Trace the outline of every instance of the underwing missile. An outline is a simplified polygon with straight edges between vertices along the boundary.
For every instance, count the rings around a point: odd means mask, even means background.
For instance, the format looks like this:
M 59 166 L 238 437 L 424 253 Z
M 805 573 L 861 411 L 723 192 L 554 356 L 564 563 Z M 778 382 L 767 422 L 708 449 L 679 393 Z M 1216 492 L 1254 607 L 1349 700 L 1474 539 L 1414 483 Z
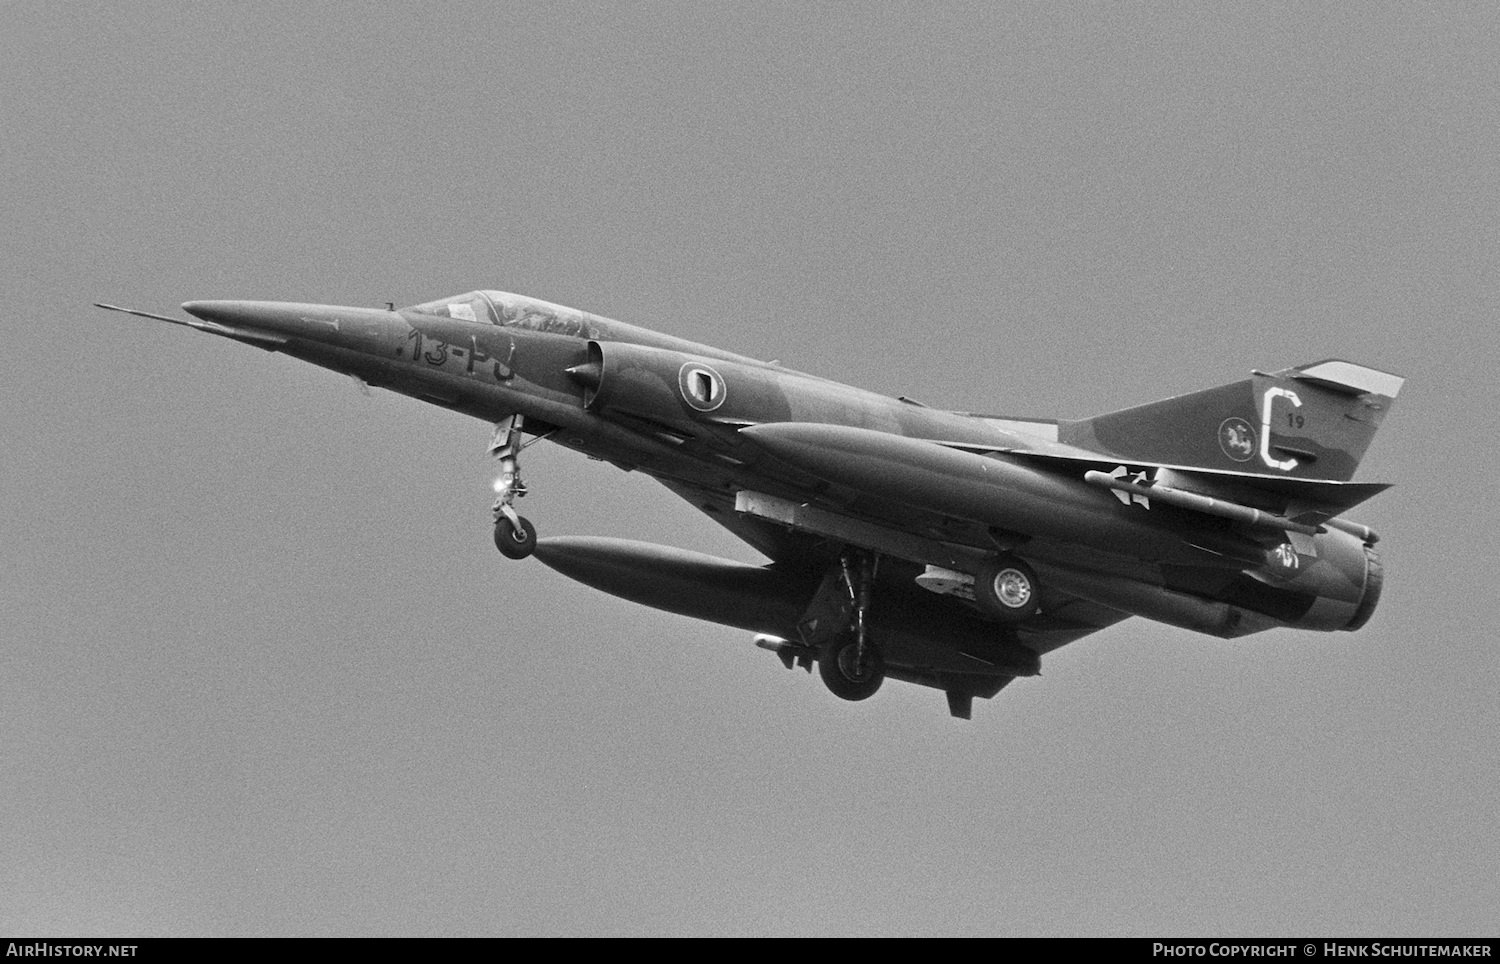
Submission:
M 1258 509 L 1160 484 L 1146 485 L 1118 478 L 1096 470 L 1084 472 L 1084 478 L 1087 482 L 1135 497 L 1151 499 L 1201 513 L 1229 519 L 1251 527 L 1283 532 L 1294 532 L 1310 536 L 1317 535 L 1321 530 L 1316 526 L 1308 525 Z

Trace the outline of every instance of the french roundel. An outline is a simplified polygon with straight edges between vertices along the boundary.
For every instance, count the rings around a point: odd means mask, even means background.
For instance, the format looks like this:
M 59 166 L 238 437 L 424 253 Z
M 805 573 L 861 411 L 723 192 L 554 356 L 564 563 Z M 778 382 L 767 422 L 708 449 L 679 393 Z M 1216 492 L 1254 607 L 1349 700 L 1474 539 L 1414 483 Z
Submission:
M 705 365 L 694 363 L 686 363 L 679 371 L 679 385 L 683 398 L 693 408 L 702 412 L 713 411 L 722 405 L 726 396 L 725 382 L 718 372 Z

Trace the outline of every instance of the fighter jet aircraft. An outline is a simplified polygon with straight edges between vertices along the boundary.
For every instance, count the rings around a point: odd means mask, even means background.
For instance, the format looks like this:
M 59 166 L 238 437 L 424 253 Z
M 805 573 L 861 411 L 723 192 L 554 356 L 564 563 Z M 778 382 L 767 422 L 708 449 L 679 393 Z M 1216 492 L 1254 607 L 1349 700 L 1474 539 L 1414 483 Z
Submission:
M 890 677 L 943 691 L 953 716 L 969 719 L 974 697 L 990 698 L 1015 678 L 1039 675 L 1042 655 L 1134 615 L 1226 639 L 1274 628 L 1357 631 L 1371 618 L 1383 587 L 1374 531 L 1340 516 L 1388 486 L 1349 481 L 1404 381 L 1397 376 L 1342 360 L 1325 360 L 1250 377 L 1224 386 L 1079 420 L 1035 420 L 943 411 L 528 297 L 486 289 L 397 310 L 254 301 L 193 301 L 182 305 L 190 319 L 101 306 L 189 327 L 286 355 L 494 424 L 490 451 L 500 463 L 493 514 L 495 545 L 511 560 L 531 556 L 575 580 L 639 604 L 747 630 L 789 669 L 817 667 L 829 691 L 846 700 L 866 700 Z M 543 538 L 516 512 L 522 448 L 542 439 L 653 477 L 772 561 L 759 567 L 660 545 L 592 536 Z

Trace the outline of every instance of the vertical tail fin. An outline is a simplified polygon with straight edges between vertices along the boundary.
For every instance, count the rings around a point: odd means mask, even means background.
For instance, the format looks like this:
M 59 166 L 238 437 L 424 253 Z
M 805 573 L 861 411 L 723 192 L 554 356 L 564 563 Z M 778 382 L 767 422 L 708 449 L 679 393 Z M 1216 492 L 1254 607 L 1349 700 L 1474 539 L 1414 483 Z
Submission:
M 1298 478 L 1349 481 L 1405 380 L 1401 377 L 1334 358 L 1270 374 L 1255 371 L 1250 379 L 1098 416 L 1059 423 L 1059 441 L 1128 460 Z

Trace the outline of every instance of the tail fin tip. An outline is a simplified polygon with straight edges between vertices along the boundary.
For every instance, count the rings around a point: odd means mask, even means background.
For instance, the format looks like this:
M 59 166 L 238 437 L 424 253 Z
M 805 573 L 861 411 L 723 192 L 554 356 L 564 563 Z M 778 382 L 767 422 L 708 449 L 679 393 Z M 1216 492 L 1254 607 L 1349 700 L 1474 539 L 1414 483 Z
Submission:
M 1340 359 L 1325 360 L 1295 367 L 1282 375 L 1315 384 L 1340 392 L 1353 395 L 1376 394 L 1395 399 L 1404 383 L 1404 377 Z

